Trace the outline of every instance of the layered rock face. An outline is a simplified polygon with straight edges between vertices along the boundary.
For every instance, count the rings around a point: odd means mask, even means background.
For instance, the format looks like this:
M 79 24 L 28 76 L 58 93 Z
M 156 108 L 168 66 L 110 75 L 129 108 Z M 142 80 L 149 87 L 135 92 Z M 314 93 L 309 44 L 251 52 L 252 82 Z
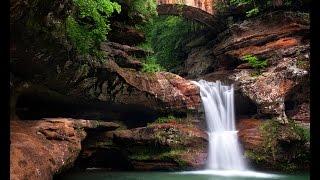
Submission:
M 228 83 L 235 83 L 237 91 L 248 97 L 257 105 L 259 114 L 268 117 L 278 117 L 280 121 L 287 122 L 286 105 L 290 106 L 291 113 L 288 114 L 289 118 L 298 120 L 300 118 L 292 115 L 293 111 L 302 111 L 308 114 L 307 106 L 302 106 L 303 103 L 308 104 L 309 84 L 309 52 L 310 48 L 309 41 L 309 18 L 308 14 L 289 12 L 283 12 L 279 11 L 264 15 L 231 25 L 228 30 L 218 35 L 214 42 L 211 53 L 206 49 L 196 52 L 191 52 L 185 66 L 192 69 L 186 70 L 190 73 L 186 76 L 199 79 L 203 78 L 210 81 L 215 80 L 221 80 Z M 263 69 L 260 75 L 255 74 L 255 69 L 248 63 L 243 60 L 244 55 L 251 55 L 267 61 L 267 67 Z M 293 93 L 304 94 L 300 99 L 290 103 L 288 99 Z M 196 53 L 198 53 L 204 60 L 199 61 Z M 198 78 L 197 74 L 204 74 Z M 191 63 L 193 66 L 186 66 Z
M 110 131 L 110 132 L 93 133 L 84 143 L 83 152 L 79 158 L 78 166 L 83 168 L 92 167 L 97 167 L 118 170 L 168 170 L 191 169 L 198 169 L 204 166 L 207 154 L 206 150 L 207 144 L 207 135 L 205 132 L 194 126 L 187 125 L 186 123 L 181 124 L 174 121 L 173 122 L 163 123 L 154 123 L 147 126 L 131 129 Z
M 217 52 L 222 50 L 226 54 L 231 56 L 240 57 L 248 54 L 252 54 L 258 57 L 267 59 L 268 66 L 261 75 L 254 77 L 250 74 L 250 70 L 235 70 L 233 75 L 229 77 L 236 81 L 240 87 L 243 93 L 255 101 L 258 105 L 259 109 L 259 113 L 273 116 L 277 116 L 283 120 L 286 120 L 285 109 L 285 98 L 295 87 L 308 81 L 309 69 L 308 70 L 309 58 L 309 42 L 308 38 L 309 28 L 309 19 L 305 14 L 283 13 L 275 13 L 272 15 L 274 23 L 270 23 L 271 15 L 262 18 L 265 20 L 258 20 L 251 22 L 245 22 L 236 26 L 235 31 L 236 33 L 229 42 L 226 39 L 220 48 L 219 44 L 215 50 Z M 265 31 L 259 31 L 253 26 L 260 28 Z M 301 63 L 307 66 L 300 66 Z M 244 31 L 245 28 L 249 30 Z
M 266 14 L 240 22 L 231 25 L 228 29 L 206 44 L 195 47 L 190 52 L 185 64 L 184 70 L 180 72 L 183 76 L 197 80 L 202 79 L 209 81 L 219 80 L 227 84 L 235 84 L 235 94 L 236 112 L 246 116 L 255 114 L 263 120 L 245 119 L 241 118 L 237 119 L 240 139 L 244 147 L 246 157 L 255 168 L 281 170 L 308 169 L 310 160 L 309 137 L 310 116 L 309 103 L 309 63 L 310 50 L 309 37 L 309 14 L 279 11 Z M 258 73 L 252 65 L 243 60 L 245 55 L 251 55 L 267 62 L 267 66 Z M 198 42 L 201 37 L 193 42 Z M 280 126 L 279 122 L 285 124 Z
M 200 105 L 199 88 L 187 80 L 177 75 L 167 72 L 147 73 L 143 73 L 130 69 L 121 68 L 113 62 L 109 61 L 106 66 L 106 71 L 111 73 L 108 78 L 114 79 L 112 82 L 105 80 L 100 87 L 102 89 L 91 89 L 99 93 L 98 98 L 102 101 L 110 101 L 121 104 L 134 104 L 149 107 L 153 109 L 161 111 L 172 110 L 179 111 L 194 110 L 198 109 Z
M 41 71 L 47 69 L 52 69 L 51 63 L 46 62 L 41 58 L 31 58 L 30 64 L 38 64 L 42 70 L 38 73 L 32 70 L 34 66 L 25 66 L 28 60 L 16 62 L 14 71 L 27 76 L 35 77 L 19 82 L 15 82 L 15 92 L 17 96 L 37 89 L 41 89 L 49 94 L 53 92 L 66 101 L 77 103 L 88 102 L 86 103 L 102 102 L 120 104 L 130 104 L 152 109 L 159 112 L 175 111 L 180 112 L 185 112 L 189 110 L 196 110 L 200 105 L 199 88 L 183 78 L 174 74 L 166 72 L 159 72 L 154 74 L 150 73 L 143 73 L 131 68 L 141 69 L 141 63 L 133 60 L 129 58 L 124 61 L 118 63 L 125 68 L 118 67 L 118 64 L 109 59 L 106 63 L 102 63 L 92 67 L 87 64 L 80 64 L 75 61 L 67 61 L 61 65 L 57 64 L 59 71 Z M 111 52 L 115 57 L 120 50 L 111 50 Z M 35 72 L 35 75 L 30 74 L 30 71 Z M 43 83 L 45 86 L 40 87 Z
M 86 104 L 102 104 L 131 105 L 146 111 L 153 110 L 156 114 L 173 112 L 184 113 L 197 110 L 200 105 L 199 89 L 189 81 L 175 74 L 164 72 L 153 73 L 141 73 L 143 65 L 139 58 L 144 58 L 151 53 L 140 48 L 130 46 L 144 41 L 143 33 L 136 33 L 135 25 L 142 23 L 145 19 L 135 21 L 129 20 L 140 14 L 134 14 L 126 2 L 121 1 L 122 9 L 121 14 L 110 18 L 112 30 L 108 35 L 113 42 L 104 42 L 99 45 L 104 57 L 99 58 L 92 55 L 82 55 L 76 51 L 68 39 L 66 30 L 61 27 L 69 13 L 75 9 L 74 5 L 70 1 L 52 2 L 46 6 L 40 3 L 27 0 L 25 6 L 17 1 L 12 1 L 11 27 L 13 31 L 10 44 L 11 66 L 11 72 L 10 87 L 12 96 L 11 101 L 11 112 L 15 112 L 16 103 L 21 95 L 29 95 L 37 98 L 31 94 L 43 94 L 43 98 L 47 98 L 48 104 L 52 99 L 75 106 Z M 33 13 L 35 9 L 44 13 Z
M 117 124 L 110 122 L 100 122 L 96 121 L 80 120 L 61 118 L 54 118 L 56 119 L 51 119 L 35 121 L 11 121 L 10 124 L 10 179 L 14 180 L 29 179 L 40 179 L 38 180 L 52 179 L 53 174 L 58 174 L 73 166 L 74 161 L 77 159 L 81 149 L 81 142 L 86 136 L 85 129 L 94 129 L 113 130 L 119 127 Z

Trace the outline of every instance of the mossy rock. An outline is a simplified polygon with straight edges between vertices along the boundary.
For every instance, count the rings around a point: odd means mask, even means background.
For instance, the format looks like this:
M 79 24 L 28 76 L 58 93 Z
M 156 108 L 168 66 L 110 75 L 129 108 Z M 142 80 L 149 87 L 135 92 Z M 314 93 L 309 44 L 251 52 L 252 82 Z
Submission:
M 291 121 L 287 124 L 282 124 L 275 120 L 266 120 L 260 128 L 263 140 L 263 145 L 261 148 L 252 150 L 246 150 L 245 155 L 255 166 L 263 169 L 278 170 L 290 172 L 300 170 L 305 170 L 309 168 L 310 158 L 310 150 L 307 144 L 310 143 L 310 135 L 308 130 Z

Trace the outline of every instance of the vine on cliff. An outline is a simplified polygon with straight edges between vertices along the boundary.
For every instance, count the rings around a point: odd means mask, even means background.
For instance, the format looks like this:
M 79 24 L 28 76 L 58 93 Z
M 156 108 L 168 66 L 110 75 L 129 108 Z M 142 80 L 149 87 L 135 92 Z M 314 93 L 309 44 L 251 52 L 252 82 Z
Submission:
M 99 46 L 102 41 L 106 40 L 106 36 L 110 30 L 110 25 L 108 19 L 114 12 L 120 13 L 121 7 L 118 3 L 107 0 L 73 0 L 74 4 L 76 7 L 76 12 L 68 17 L 66 21 L 67 33 L 72 43 L 80 54 L 88 54 L 96 53 Z

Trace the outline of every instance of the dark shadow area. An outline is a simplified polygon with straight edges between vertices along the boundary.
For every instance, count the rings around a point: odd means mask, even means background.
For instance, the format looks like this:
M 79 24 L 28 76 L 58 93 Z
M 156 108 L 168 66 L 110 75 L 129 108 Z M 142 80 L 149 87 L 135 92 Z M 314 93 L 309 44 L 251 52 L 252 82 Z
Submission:
M 238 91 L 235 91 L 235 95 L 234 93 L 235 99 L 234 98 L 235 106 L 235 114 L 238 116 L 243 116 L 243 115 L 247 116 L 251 116 L 257 114 L 257 105 L 248 97 L 242 93 Z
M 153 122 L 158 116 L 157 112 L 145 107 L 141 107 L 136 105 L 122 105 L 103 103 L 105 102 L 94 103 L 78 104 L 67 102 L 55 101 L 51 99 L 47 99 L 42 96 L 38 96 L 34 94 L 25 94 L 18 97 L 16 108 L 16 113 L 20 119 L 31 120 L 38 120 L 42 118 L 49 118 L 62 117 L 80 119 L 96 120 L 111 121 L 120 121 L 124 123 L 128 128 L 140 127 L 141 126 L 146 126 L 148 122 Z
M 83 152 L 81 155 L 76 161 L 73 170 L 83 171 L 87 168 L 102 168 L 108 170 L 128 170 L 132 169 L 131 165 L 126 156 L 124 156 L 119 148 L 101 148 L 99 149 L 87 149 L 85 150 L 89 153 L 93 153 L 88 157 L 82 157 L 84 156 Z
M 303 83 L 296 86 L 291 89 L 289 93 L 285 96 L 285 112 L 288 117 L 296 120 L 303 121 L 308 121 L 309 123 L 310 113 L 309 111 L 310 107 L 310 96 L 309 98 L 310 92 L 310 82 L 308 81 L 301 81 L 305 83 Z

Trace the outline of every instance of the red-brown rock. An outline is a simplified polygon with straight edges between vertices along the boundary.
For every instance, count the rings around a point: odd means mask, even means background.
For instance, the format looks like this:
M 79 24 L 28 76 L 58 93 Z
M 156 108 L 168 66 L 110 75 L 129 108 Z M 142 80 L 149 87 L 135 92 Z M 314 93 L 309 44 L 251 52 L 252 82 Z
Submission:
M 176 111 L 185 112 L 188 110 L 197 110 L 200 106 L 201 101 L 200 100 L 199 88 L 190 81 L 183 78 L 177 75 L 167 72 L 146 73 L 140 72 L 130 69 L 121 68 L 115 63 L 109 60 L 106 66 L 106 70 L 113 73 L 114 79 L 110 77 L 102 84 L 100 93 L 98 97 L 100 101 L 112 101 L 121 104 L 133 104 L 142 106 L 161 111 Z M 108 79 L 113 79 L 114 86 L 108 86 Z
M 285 100 L 286 96 L 294 91 L 294 87 L 303 83 L 308 80 L 309 69 L 299 64 L 309 64 L 309 41 L 307 35 L 309 32 L 309 22 L 308 15 L 290 12 L 273 12 L 232 25 L 228 31 L 221 34 L 223 40 L 215 45 L 213 49 L 213 54 L 219 59 L 224 58 L 229 59 L 233 58 L 242 61 L 244 55 L 253 55 L 260 59 L 266 59 L 268 66 L 261 70 L 261 75 L 258 74 L 254 75 L 255 69 L 248 69 L 246 65 L 242 65 L 230 72 L 227 78 L 234 82 L 239 91 L 250 98 L 258 107 L 258 113 L 261 114 L 276 117 L 283 122 L 287 122 L 287 117 L 285 113 Z M 218 66 L 216 69 L 223 68 Z
M 81 141 L 86 137 L 86 133 L 82 128 L 96 128 L 101 126 L 104 128 L 115 129 L 119 126 L 114 123 L 100 123 L 96 121 L 78 120 L 62 118 L 56 118 L 52 119 L 35 121 L 10 121 L 10 175 L 12 180 L 30 179 L 37 180 L 50 180 L 54 174 L 58 174 L 71 167 L 78 156 L 81 149 Z
M 262 136 L 261 138 L 261 133 L 259 129 L 262 123 L 262 121 L 257 119 L 240 119 L 237 124 L 238 134 L 239 138 L 243 145 L 246 150 L 253 150 L 261 147 L 263 140 Z

